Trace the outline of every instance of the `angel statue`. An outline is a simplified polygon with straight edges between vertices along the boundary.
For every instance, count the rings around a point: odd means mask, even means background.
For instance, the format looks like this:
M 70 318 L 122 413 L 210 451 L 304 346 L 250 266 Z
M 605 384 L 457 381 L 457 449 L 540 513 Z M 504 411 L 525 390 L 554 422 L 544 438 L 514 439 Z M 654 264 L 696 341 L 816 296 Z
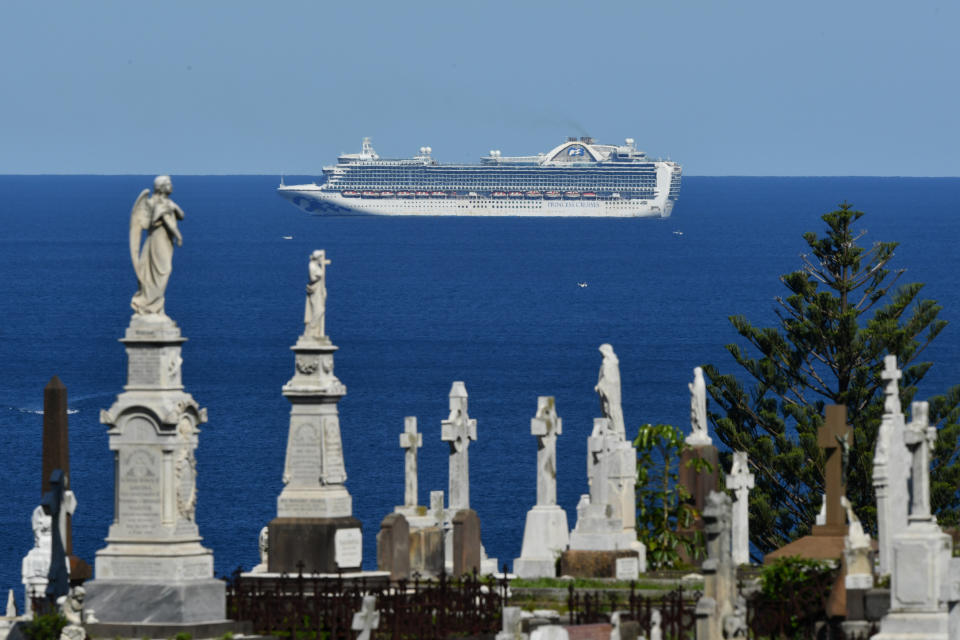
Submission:
M 602 416 L 609 419 L 610 429 L 625 438 L 625 427 L 621 404 L 621 386 L 619 366 L 619 361 L 610 344 L 604 343 L 599 348 L 603 358 L 595 391 L 600 396 Z
M 130 304 L 138 315 L 156 314 L 164 318 L 164 297 L 167 284 L 172 268 L 173 242 L 182 247 L 183 240 L 176 221 L 184 219 L 184 211 L 168 197 L 172 192 L 172 183 L 169 176 L 164 175 L 155 177 L 153 196 L 146 188 L 141 192 L 132 209 L 130 223 L 130 246 L 131 256 L 139 287 Z M 140 248 L 141 235 L 144 230 L 148 231 L 146 239 Z

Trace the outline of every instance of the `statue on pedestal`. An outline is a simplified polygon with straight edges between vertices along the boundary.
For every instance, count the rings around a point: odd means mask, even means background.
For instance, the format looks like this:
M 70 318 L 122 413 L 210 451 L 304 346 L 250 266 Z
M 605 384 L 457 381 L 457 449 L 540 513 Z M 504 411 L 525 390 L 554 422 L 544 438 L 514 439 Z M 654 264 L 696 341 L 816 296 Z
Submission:
M 619 366 L 619 361 L 611 345 L 604 342 L 599 348 L 603 358 L 595 391 L 597 392 L 600 398 L 602 415 L 610 421 L 609 427 L 621 437 L 625 437 L 625 427 L 621 403 L 621 384 Z
M 144 189 L 136 200 L 131 213 L 130 226 L 130 252 L 139 287 L 131 302 L 131 306 L 138 315 L 156 314 L 163 317 L 165 291 L 172 268 L 173 242 L 182 247 L 183 239 L 176 222 L 184 218 L 184 211 L 168 197 L 172 192 L 172 183 L 169 176 L 162 175 L 155 178 L 153 195 L 148 196 L 148 190 Z M 148 232 L 141 249 L 140 243 L 143 230 Z
M 305 290 L 307 294 L 304 319 L 305 327 L 304 336 L 318 338 L 325 336 L 325 304 L 327 293 L 325 285 L 325 267 L 332 262 L 326 259 L 324 250 L 316 250 L 310 255 L 309 270 L 309 280 Z

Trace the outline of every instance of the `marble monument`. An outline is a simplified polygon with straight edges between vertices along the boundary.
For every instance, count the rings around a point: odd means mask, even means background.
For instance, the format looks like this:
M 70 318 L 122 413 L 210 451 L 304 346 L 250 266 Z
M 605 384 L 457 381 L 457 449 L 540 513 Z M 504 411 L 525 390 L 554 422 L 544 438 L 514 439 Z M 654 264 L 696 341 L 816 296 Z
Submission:
M 538 438 L 537 465 L 537 503 L 527 514 L 520 557 L 514 561 L 514 573 L 521 578 L 556 577 L 556 560 L 569 543 L 569 532 L 565 510 L 557 505 L 556 486 L 556 439 L 562 432 L 562 421 L 557 415 L 554 396 L 540 396 L 536 415 L 531 421 L 531 433 Z
M 310 256 L 303 332 L 292 349 L 295 354 L 294 376 L 281 390 L 291 404 L 291 409 L 283 478 L 284 487 L 277 500 L 277 517 L 269 523 L 270 552 L 268 556 L 268 568 L 271 573 L 296 572 L 301 561 L 307 571 L 329 573 L 360 570 L 362 562 L 362 534 L 360 521 L 352 516 L 352 498 L 345 486 L 346 475 L 337 404 L 346 393 L 346 388 L 334 374 L 334 346 L 325 332 L 326 266 L 330 264 L 323 250 L 316 250 Z
M 878 563 L 878 575 L 890 575 L 893 562 L 893 540 L 907 528 L 907 506 L 909 502 L 908 481 L 910 473 L 910 455 L 903 436 L 906 428 L 905 418 L 902 412 L 898 382 L 903 374 L 897 368 L 897 360 L 895 354 L 884 357 L 884 368 L 880 376 L 885 382 L 885 396 L 884 411 L 876 441 L 872 476 L 877 505 Z
M 145 190 L 136 201 L 131 216 L 130 250 L 139 288 L 130 303 L 135 312 L 122 340 L 128 356 L 127 383 L 110 409 L 101 411 L 100 421 L 107 426 L 114 471 L 114 517 L 106 540 L 107 546 L 96 553 L 94 581 L 85 583 L 87 606 L 96 610 L 102 623 L 140 623 L 184 624 L 225 620 L 225 583 L 213 577 L 213 552 L 203 546 L 196 522 L 196 451 L 201 424 L 207 421 L 207 414 L 184 388 L 181 378 L 181 346 L 186 341 L 175 322 L 164 313 L 164 296 L 172 266 L 173 242 L 183 244 L 176 222 L 184 218 L 182 210 L 169 198 L 172 188 L 169 177 L 161 176 L 154 181 L 154 194 L 148 198 Z M 142 230 L 149 232 L 140 252 L 136 250 Z
M 732 522 L 732 554 L 734 565 L 750 564 L 749 539 L 749 492 L 755 485 L 755 475 L 750 473 L 747 452 L 734 452 L 731 473 L 726 476 L 726 488 L 734 494 Z

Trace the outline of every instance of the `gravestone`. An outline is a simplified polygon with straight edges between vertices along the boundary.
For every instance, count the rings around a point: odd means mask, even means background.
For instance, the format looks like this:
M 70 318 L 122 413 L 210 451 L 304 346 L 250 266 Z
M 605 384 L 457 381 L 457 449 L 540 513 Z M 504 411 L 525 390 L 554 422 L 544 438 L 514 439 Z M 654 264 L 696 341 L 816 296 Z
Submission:
M 703 515 L 707 550 L 707 559 L 702 563 L 701 570 L 704 577 L 704 591 L 697 603 L 695 613 L 697 621 L 696 636 L 698 640 L 722 640 L 726 638 L 746 638 L 744 612 L 738 606 L 736 568 L 732 556 L 731 538 L 732 522 L 732 507 L 730 498 L 726 493 L 712 492 L 708 497 Z
M 295 368 L 293 377 L 281 390 L 291 404 L 291 411 L 283 477 L 284 487 L 277 501 L 277 517 L 269 523 L 270 554 L 267 559 L 270 573 L 296 573 L 301 562 L 307 571 L 328 573 L 359 570 L 363 559 L 357 551 L 362 534 L 360 521 L 352 516 L 352 498 L 345 486 L 346 476 L 337 403 L 346 395 L 346 388 L 334 374 L 334 353 L 337 349 L 325 333 L 326 267 L 329 263 L 323 250 L 316 250 L 310 256 L 304 330 L 293 347 Z
M 815 524 L 810 534 L 788 544 L 766 555 L 763 562 L 768 564 L 781 557 L 797 556 L 816 560 L 842 561 L 847 530 L 845 510 L 840 499 L 846 495 L 845 453 L 844 448 L 849 446 L 853 437 L 852 428 L 846 424 L 846 407 L 842 405 L 826 405 L 825 410 L 825 421 L 818 431 L 818 444 L 825 452 L 825 497 L 826 511 L 825 524 Z M 845 578 L 841 572 L 832 588 L 826 608 L 829 616 L 843 616 L 846 612 L 846 599 Z
M 468 416 L 468 395 L 463 381 L 454 381 L 449 394 L 449 417 L 442 422 L 441 438 L 449 444 L 450 450 L 448 473 L 449 481 L 448 503 L 445 522 L 450 522 L 452 516 L 462 510 L 469 509 L 470 486 L 468 449 L 471 440 L 477 440 L 477 421 Z M 453 528 L 445 528 L 445 567 L 447 571 L 455 571 Z M 498 570 L 496 558 L 488 558 L 481 544 L 481 570 L 485 573 L 494 573 Z
M 536 415 L 531 421 L 531 433 L 538 438 L 537 465 L 537 504 L 527 513 L 521 554 L 514 562 L 514 573 L 521 578 L 556 577 L 556 560 L 569 544 L 569 533 L 566 512 L 556 504 L 556 439 L 562 432 L 562 420 L 557 416 L 554 397 L 540 396 Z
M 361 610 L 354 614 L 351 626 L 352 630 L 361 632 L 357 635 L 357 640 L 369 640 L 372 636 L 373 631 L 379 627 L 380 615 L 376 608 L 376 596 L 372 595 L 365 595 L 362 602 Z
M 470 441 L 477 440 L 477 420 L 469 418 L 467 404 L 468 396 L 463 381 L 454 381 L 449 396 L 449 405 L 450 413 L 447 419 L 442 422 L 442 440 L 450 444 L 448 497 L 449 509 L 453 512 L 470 508 L 469 458 L 468 451 Z
M 44 389 L 43 432 L 41 486 L 41 495 L 50 490 L 49 483 L 51 473 L 56 469 L 62 470 L 65 480 L 65 486 L 70 487 L 70 465 L 69 440 L 67 389 L 57 376 L 53 376 Z M 72 540 L 72 514 L 76 506 L 76 498 L 70 490 L 66 500 L 74 505 L 66 514 L 61 530 L 61 534 L 67 559 L 71 584 L 79 584 L 92 577 L 92 568 L 83 560 L 73 555 Z
M 755 476 L 749 471 L 748 456 L 746 452 L 734 452 L 731 473 L 726 476 L 726 488 L 734 493 L 732 529 L 732 552 L 734 565 L 750 564 L 749 544 L 749 490 L 755 486 Z
M 379 571 L 390 571 L 390 580 L 395 581 L 408 579 L 410 575 L 410 546 L 411 540 L 409 526 L 405 517 L 399 513 L 392 513 L 385 517 L 381 524 L 381 529 L 377 536 L 377 563 Z
M 884 369 L 880 376 L 885 382 L 885 395 L 884 412 L 877 436 L 873 464 L 873 484 L 877 502 L 878 568 L 879 575 L 888 575 L 892 569 L 893 539 L 907 528 L 908 480 L 910 472 L 910 455 L 903 437 L 906 425 L 901 406 L 898 382 L 902 375 L 898 368 L 895 354 L 884 357 Z
M 206 412 L 183 387 L 181 347 L 186 340 L 177 325 L 164 311 L 165 290 L 172 269 L 173 241 L 183 242 L 176 223 L 184 217 L 183 211 L 168 197 L 173 188 L 168 176 L 157 176 L 152 197 L 144 189 L 131 212 L 131 255 L 139 288 L 130 303 L 135 312 L 122 340 L 128 357 L 126 386 L 109 409 L 101 411 L 100 421 L 107 426 L 114 473 L 114 518 L 106 538 L 107 546 L 96 553 L 95 580 L 85 583 L 87 607 L 95 610 L 101 622 L 98 634 L 112 637 L 117 634 L 112 624 L 162 623 L 188 631 L 197 623 L 225 622 L 225 583 L 213 577 L 213 552 L 203 547 L 196 521 L 196 453 L 200 425 L 208 420 Z M 144 229 L 150 234 L 138 253 L 140 234 Z
M 453 519 L 453 576 L 459 576 L 481 570 L 481 545 L 480 522 L 476 512 L 470 509 L 462 509 L 457 511 Z
M 611 346 L 605 343 L 600 350 L 604 356 L 596 389 L 600 397 L 604 417 L 594 419 L 593 430 L 587 441 L 587 470 L 589 494 L 582 495 L 577 507 L 577 522 L 570 536 L 569 550 L 561 555 L 561 571 L 574 571 L 568 575 L 587 577 L 591 568 L 605 567 L 604 574 L 610 576 L 617 557 L 623 557 L 628 550 L 638 558 L 641 572 L 646 570 L 645 546 L 637 540 L 635 492 L 636 472 L 636 451 L 627 439 L 623 427 L 623 415 L 620 406 L 620 389 L 618 361 Z
M 422 434 L 417 432 L 417 417 L 409 416 L 404 419 L 405 429 L 400 435 L 400 447 L 405 450 L 405 486 L 404 503 L 402 507 L 397 507 L 396 511 L 401 512 L 408 516 L 418 516 L 418 468 L 417 464 L 418 450 L 422 445 Z
M 708 433 L 708 427 L 706 407 L 706 387 L 701 367 L 695 367 L 693 383 L 687 383 L 690 394 L 690 404 L 691 432 L 685 439 L 686 448 L 682 451 L 679 466 L 679 481 L 689 494 L 691 503 L 697 514 L 702 514 L 705 507 L 707 495 L 718 489 L 720 471 L 718 451 Z M 702 517 L 697 516 L 690 527 L 681 529 L 680 534 L 692 538 L 703 529 Z M 685 550 L 681 549 L 681 556 L 688 562 L 695 565 L 699 562 L 696 558 L 687 556 Z M 709 469 L 696 470 L 697 460 L 702 460 L 709 464 Z
M 570 635 L 565 627 L 557 625 L 544 625 L 533 630 L 530 635 L 530 640 L 570 640 Z
M 949 621 L 947 605 L 950 596 L 951 538 L 941 530 L 930 510 L 930 456 L 937 437 L 937 429 L 928 422 L 928 403 L 915 401 L 911 407 L 912 418 L 904 433 L 904 441 L 911 453 L 910 498 L 907 528 L 895 538 L 890 592 L 891 602 L 890 611 L 882 618 L 880 633 L 872 637 L 876 640 L 944 640 L 948 639 Z
M 522 608 L 514 606 L 510 607 L 504 606 L 502 609 L 502 629 L 495 635 L 495 640 L 526 640 L 527 635 L 521 632 Z
M 424 517 L 410 518 L 410 570 L 426 577 L 437 577 L 443 572 L 445 559 L 444 527 L 449 524 L 446 519 L 446 512 L 444 508 L 444 491 L 430 491 L 430 508 Z

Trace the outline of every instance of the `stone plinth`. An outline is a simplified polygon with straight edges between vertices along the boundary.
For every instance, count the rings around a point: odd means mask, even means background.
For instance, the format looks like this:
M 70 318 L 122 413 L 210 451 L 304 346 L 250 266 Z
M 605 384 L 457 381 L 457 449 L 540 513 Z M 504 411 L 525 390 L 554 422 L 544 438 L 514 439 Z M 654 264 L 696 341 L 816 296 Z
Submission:
M 213 552 L 203 547 L 195 519 L 196 495 L 196 452 L 200 424 L 206 421 L 206 413 L 184 389 L 181 380 L 181 345 L 185 341 L 175 323 L 164 315 L 134 315 L 123 341 L 128 355 L 127 386 L 110 409 L 101 412 L 101 421 L 108 426 L 109 446 L 113 454 L 115 487 L 115 519 L 109 530 L 106 547 L 96 553 L 95 580 L 86 584 L 86 608 L 93 609 L 102 623 L 188 623 L 222 621 L 225 617 L 224 583 L 213 578 Z
M 556 565 L 558 557 L 567 547 L 569 540 L 566 512 L 557 505 L 542 506 L 538 505 L 527 512 L 521 556 L 515 560 L 513 569 L 515 574 L 520 578 L 556 577 Z
M 360 521 L 352 517 L 336 518 L 275 518 L 269 525 L 270 550 L 268 556 L 268 573 L 298 573 L 301 562 L 305 571 L 316 573 L 330 573 L 359 570 L 362 564 L 362 533 Z
M 608 551 L 567 550 L 560 555 L 560 575 L 578 577 L 616 578 L 617 560 L 621 558 L 636 558 L 640 563 L 640 555 L 638 551 L 629 549 Z

